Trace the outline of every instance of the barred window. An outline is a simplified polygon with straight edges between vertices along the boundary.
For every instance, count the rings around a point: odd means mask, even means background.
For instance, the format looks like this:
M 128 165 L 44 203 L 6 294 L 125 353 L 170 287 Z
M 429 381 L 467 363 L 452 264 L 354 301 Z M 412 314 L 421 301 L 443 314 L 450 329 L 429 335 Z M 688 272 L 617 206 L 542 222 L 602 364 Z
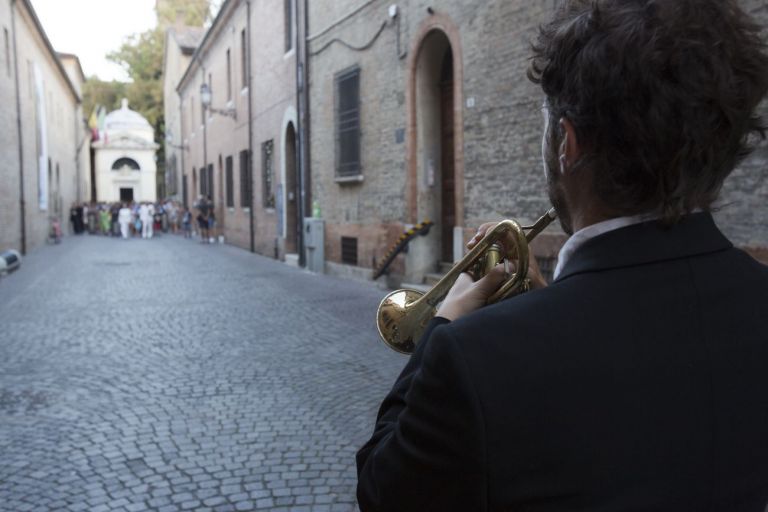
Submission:
M 235 205 L 234 196 L 233 165 L 233 160 L 232 156 L 227 156 L 225 160 L 225 167 L 226 189 L 226 206 L 232 209 Z
M 347 264 L 354 265 L 358 265 L 358 239 L 355 237 L 341 237 L 341 243 L 342 263 Z
M 229 47 L 226 51 L 226 57 L 227 79 L 227 99 L 229 102 L 232 98 L 231 89 L 232 76 L 231 71 L 231 53 Z
M 273 141 L 271 140 L 262 143 L 262 162 L 263 184 L 263 204 L 264 208 L 275 208 L 274 178 L 273 163 Z
M 249 154 L 248 150 L 244 150 L 239 153 L 240 167 L 240 183 L 241 203 L 241 207 L 246 208 L 250 208 L 252 203 L 251 200 L 251 171 Z
M 6 59 L 7 75 L 9 78 L 11 75 L 11 56 L 10 52 L 9 33 L 7 28 L 4 28 L 5 55 Z
M 336 81 L 336 146 L 337 174 L 340 178 L 358 175 L 361 173 L 360 156 L 360 102 L 359 95 L 360 73 L 359 67 L 337 74 Z
M 294 23 L 293 0 L 284 0 L 284 26 L 285 48 L 285 53 L 287 53 L 293 49 L 293 31 Z
M 244 88 L 248 85 L 247 78 L 247 52 L 246 35 L 246 31 L 244 28 L 241 32 L 241 74 L 242 88 Z

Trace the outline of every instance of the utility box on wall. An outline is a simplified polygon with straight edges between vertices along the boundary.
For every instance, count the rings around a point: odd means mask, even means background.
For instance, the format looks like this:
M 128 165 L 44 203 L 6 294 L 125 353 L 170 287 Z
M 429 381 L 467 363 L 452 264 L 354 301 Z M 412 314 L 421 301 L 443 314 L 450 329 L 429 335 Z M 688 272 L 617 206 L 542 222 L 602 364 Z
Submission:
M 324 268 L 325 264 L 324 257 L 324 220 L 317 218 L 304 218 L 304 233 L 305 241 L 306 261 L 307 269 L 313 272 L 320 273 L 324 273 Z

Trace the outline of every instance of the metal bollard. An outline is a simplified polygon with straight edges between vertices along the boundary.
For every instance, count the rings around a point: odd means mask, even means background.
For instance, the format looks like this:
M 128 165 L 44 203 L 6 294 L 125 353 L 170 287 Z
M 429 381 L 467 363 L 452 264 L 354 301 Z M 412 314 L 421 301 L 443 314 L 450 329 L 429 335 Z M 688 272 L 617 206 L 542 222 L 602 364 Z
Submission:
M 0 253 L 0 275 L 3 275 L 15 270 L 21 265 L 21 255 L 18 251 L 14 250 L 8 250 Z

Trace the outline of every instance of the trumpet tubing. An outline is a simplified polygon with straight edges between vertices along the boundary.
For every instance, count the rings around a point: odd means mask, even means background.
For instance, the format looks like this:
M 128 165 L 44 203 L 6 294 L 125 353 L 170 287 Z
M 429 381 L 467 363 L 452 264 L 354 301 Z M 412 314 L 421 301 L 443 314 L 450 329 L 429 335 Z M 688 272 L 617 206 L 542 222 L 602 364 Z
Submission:
M 439 304 L 445 297 L 461 273 L 470 271 L 479 279 L 500 262 L 513 256 L 517 261 L 516 270 L 488 300 L 489 305 L 509 296 L 527 291 L 528 251 L 528 244 L 556 218 L 556 211 L 552 208 L 531 226 L 522 227 L 516 220 L 503 220 L 486 233 L 485 237 L 430 290 L 426 293 L 411 289 L 400 289 L 390 293 L 381 301 L 377 311 L 377 326 L 379 334 L 386 345 L 396 351 L 407 354 L 412 353 L 426 326 L 435 315 Z M 512 236 L 513 246 L 504 254 L 500 243 L 501 237 Z

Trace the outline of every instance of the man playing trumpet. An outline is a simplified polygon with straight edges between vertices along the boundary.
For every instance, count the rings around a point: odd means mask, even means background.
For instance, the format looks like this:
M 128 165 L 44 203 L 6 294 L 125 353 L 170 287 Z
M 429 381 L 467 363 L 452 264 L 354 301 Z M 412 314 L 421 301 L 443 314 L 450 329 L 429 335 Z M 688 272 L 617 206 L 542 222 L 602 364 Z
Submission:
M 718 231 L 709 212 L 723 183 L 747 152 L 751 137 L 765 134 L 755 111 L 768 90 L 768 57 L 757 27 L 734 0 L 565 0 L 536 42 L 529 77 L 542 88 L 545 97 L 542 151 L 550 198 L 565 232 L 572 235 L 561 251 L 554 282 L 546 287 L 532 264 L 534 291 L 482 308 L 506 275 L 501 265 L 476 282 L 466 274 L 457 280 L 381 408 L 372 439 L 358 452 L 358 498 L 362 511 L 691 511 L 764 512 L 768 503 L 768 269 L 737 249 Z M 469 245 L 477 244 L 487 224 Z

